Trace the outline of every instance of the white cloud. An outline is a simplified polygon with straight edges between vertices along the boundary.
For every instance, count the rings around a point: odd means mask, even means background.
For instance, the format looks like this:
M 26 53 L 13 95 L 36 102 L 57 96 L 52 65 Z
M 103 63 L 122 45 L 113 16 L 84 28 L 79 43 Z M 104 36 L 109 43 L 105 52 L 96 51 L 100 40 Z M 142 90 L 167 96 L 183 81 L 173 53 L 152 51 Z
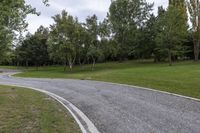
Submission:
M 27 20 L 29 23 L 29 24 L 28 28 L 29 32 L 33 33 L 42 25 L 45 27 L 49 27 L 49 25 L 53 23 L 53 19 L 52 19 L 49 17 L 41 16 L 29 15 L 27 19 Z

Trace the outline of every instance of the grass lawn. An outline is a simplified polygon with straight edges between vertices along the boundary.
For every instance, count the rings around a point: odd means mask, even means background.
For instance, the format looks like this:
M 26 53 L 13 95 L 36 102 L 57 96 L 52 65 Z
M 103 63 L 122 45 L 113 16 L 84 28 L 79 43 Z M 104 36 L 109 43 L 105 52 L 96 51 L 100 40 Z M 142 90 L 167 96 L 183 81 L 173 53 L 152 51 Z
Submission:
M 134 85 L 165 91 L 179 94 L 196 98 L 200 98 L 200 63 L 196 63 L 191 61 L 175 63 L 171 68 L 167 63 L 162 63 L 156 64 L 151 62 L 145 61 L 129 61 L 121 63 L 116 62 L 97 64 L 95 70 L 91 72 L 91 66 L 89 65 L 85 66 L 85 70 L 77 66 L 76 66 L 72 72 L 68 71 L 63 73 L 63 67 L 59 66 L 55 67 L 41 67 L 38 72 L 33 67 L 23 73 L 15 75 L 17 76 L 24 77 L 50 78 L 59 78 L 82 79 L 86 79 L 93 80 L 104 81 Z
M 21 88 L 4 86 L 0 86 L 0 133 L 80 133 L 79 127 L 78 126 L 75 121 L 69 113 L 59 104 L 51 98 L 45 95 L 35 91 L 27 89 Z

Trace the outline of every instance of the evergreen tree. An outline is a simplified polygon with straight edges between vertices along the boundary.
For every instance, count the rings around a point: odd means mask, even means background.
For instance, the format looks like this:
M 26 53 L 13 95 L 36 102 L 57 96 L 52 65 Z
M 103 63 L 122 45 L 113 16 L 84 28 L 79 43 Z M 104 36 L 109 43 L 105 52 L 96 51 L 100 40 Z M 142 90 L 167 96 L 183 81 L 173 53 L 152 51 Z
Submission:
M 162 17 L 159 18 L 158 23 L 158 28 L 159 26 L 161 31 L 157 33 L 156 41 L 158 46 L 160 50 L 166 53 L 167 53 L 168 57 L 169 65 L 172 65 L 172 57 L 177 55 L 178 53 L 182 48 L 182 43 L 184 40 L 186 36 L 186 32 L 184 22 L 185 24 L 184 18 L 183 18 L 181 13 L 177 11 L 179 10 L 173 6 L 169 6 L 167 10 Z

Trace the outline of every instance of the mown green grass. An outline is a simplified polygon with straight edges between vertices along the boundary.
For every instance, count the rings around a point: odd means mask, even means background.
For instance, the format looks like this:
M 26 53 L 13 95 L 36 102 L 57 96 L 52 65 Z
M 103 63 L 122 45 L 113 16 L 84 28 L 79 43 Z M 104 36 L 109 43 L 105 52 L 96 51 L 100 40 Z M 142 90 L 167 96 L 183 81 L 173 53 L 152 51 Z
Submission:
M 86 65 L 84 69 L 80 67 L 76 66 L 72 72 L 68 71 L 63 73 L 63 67 L 59 66 L 51 67 L 41 67 L 38 72 L 33 68 L 25 71 L 24 73 L 18 74 L 15 76 L 25 77 L 48 78 L 58 78 L 81 79 L 85 79 L 103 81 L 119 83 L 139 86 L 146 87 L 159 90 L 175 93 L 196 98 L 200 98 L 200 63 L 196 63 L 192 61 L 182 62 L 176 63 L 172 66 L 170 66 L 166 63 L 162 63 L 156 64 L 151 62 L 145 61 L 129 61 L 121 63 L 116 62 L 97 64 L 95 70 L 91 71 L 91 65 Z
M 0 86 L 0 133 L 80 133 L 80 130 L 74 119 L 72 117 L 63 107 L 51 98 L 45 95 L 35 91 L 23 88 L 12 87 L 4 86 Z
M 0 66 L 0 69 L 15 69 L 13 70 L 18 69 L 23 69 L 23 67 L 10 66 Z

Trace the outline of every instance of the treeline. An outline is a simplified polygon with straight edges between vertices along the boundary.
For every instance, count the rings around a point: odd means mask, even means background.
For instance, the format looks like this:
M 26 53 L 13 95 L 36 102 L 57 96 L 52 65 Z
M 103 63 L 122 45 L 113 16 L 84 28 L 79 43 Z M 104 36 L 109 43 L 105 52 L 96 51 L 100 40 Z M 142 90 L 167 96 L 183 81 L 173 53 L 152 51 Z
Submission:
M 55 24 L 54 24 L 47 28 L 41 26 L 34 35 L 29 34 L 21 41 L 17 44 L 15 48 L 11 50 L 9 58 L 7 62 L 14 65 L 23 66 L 42 66 L 46 65 L 63 64 L 66 70 L 67 64 L 71 70 L 75 64 L 83 65 L 86 64 L 92 64 L 92 70 L 95 66 L 96 62 L 117 61 L 122 61 L 132 59 L 154 59 L 155 62 L 165 61 L 169 61 L 169 65 L 172 65 L 172 62 L 178 60 L 188 60 L 193 59 L 197 62 L 199 58 L 200 32 L 200 5 L 199 0 L 194 1 L 192 0 L 187 2 L 184 0 L 169 0 L 169 5 L 167 9 L 160 7 L 158 8 L 158 12 L 156 16 L 152 12 L 153 4 L 149 4 L 144 0 L 114 0 L 111 4 L 107 17 L 101 22 L 98 19 L 96 15 L 87 17 L 85 23 L 80 23 L 77 18 L 72 16 L 65 11 L 53 17 Z M 190 16 L 188 16 L 187 9 L 189 10 Z M 191 23 L 189 27 L 189 19 Z

